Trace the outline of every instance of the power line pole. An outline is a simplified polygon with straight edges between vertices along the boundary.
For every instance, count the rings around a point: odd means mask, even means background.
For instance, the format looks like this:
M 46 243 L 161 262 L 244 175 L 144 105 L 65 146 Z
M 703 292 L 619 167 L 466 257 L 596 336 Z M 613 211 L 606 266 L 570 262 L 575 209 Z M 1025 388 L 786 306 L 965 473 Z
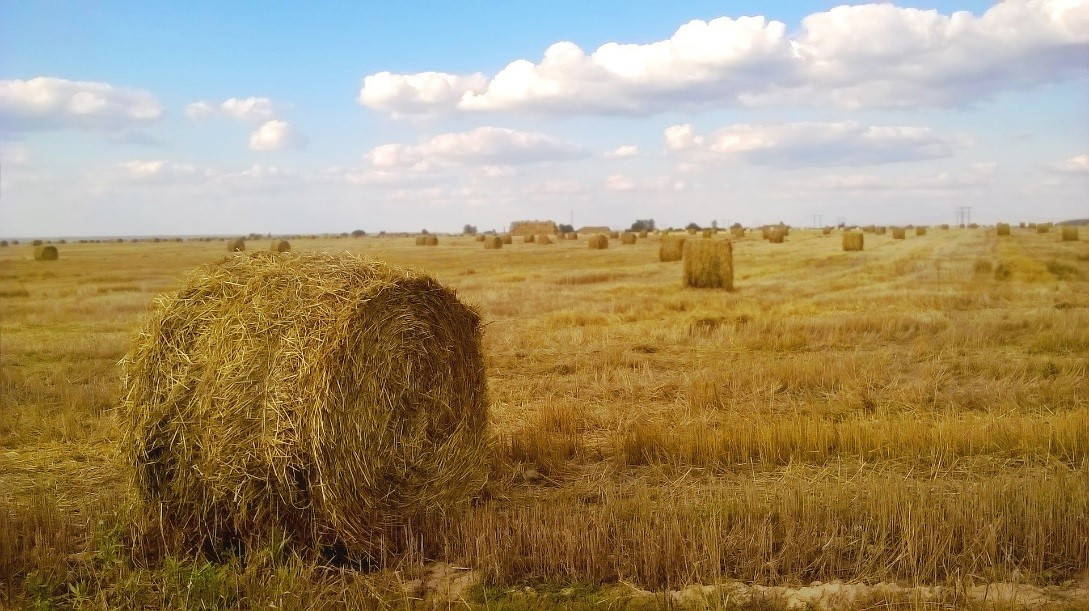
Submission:
M 813 214 L 813 227 L 818 230 L 821 226 L 823 215 L 819 214 Z

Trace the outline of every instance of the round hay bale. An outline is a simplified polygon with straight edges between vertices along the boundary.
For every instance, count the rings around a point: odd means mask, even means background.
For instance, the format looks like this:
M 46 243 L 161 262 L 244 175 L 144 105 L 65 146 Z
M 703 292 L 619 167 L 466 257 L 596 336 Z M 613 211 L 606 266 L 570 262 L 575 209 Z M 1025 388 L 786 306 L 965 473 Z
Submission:
M 611 239 L 617 239 L 620 237 L 620 233 L 617 231 L 611 231 L 613 232 L 609 232 L 608 237 Z
M 513 238 L 511 234 L 505 234 L 501 235 L 502 244 L 508 245 L 513 243 Z
M 482 242 L 484 242 L 486 236 L 482 234 L 479 234 L 475 236 L 475 241 Z
M 925 236 L 928 229 L 924 226 L 918 226 L 915 228 L 915 232 L 917 236 Z
M 227 252 L 245 252 L 245 241 L 240 238 L 235 238 L 237 239 L 232 239 L 227 242 Z
M 774 227 L 767 230 L 767 238 L 769 243 L 778 244 L 784 243 L 786 235 L 786 231 L 783 229 L 778 227 Z
M 637 237 L 635 233 L 631 232 L 624 232 L 620 237 L 622 245 L 631 245 L 637 243 Z
M 43 240 L 39 239 L 35 239 L 31 241 L 31 245 L 37 247 L 35 246 L 40 246 L 44 244 Z
M 415 237 L 415 244 L 418 246 L 438 246 L 438 239 L 436 235 L 432 234 L 426 234 Z
M 609 245 L 609 239 L 607 235 L 603 234 L 596 234 L 589 239 L 588 242 L 589 249 L 607 249 Z
M 9 242 L 6 240 L 0 240 L 0 247 L 7 247 L 9 246 Z
M 660 241 L 659 250 L 659 257 L 661 262 L 669 262 L 683 260 L 684 245 L 686 241 L 686 237 L 682 235 L 664 235 Z
M 940 227 L 941 230 L 948 230 L 950 229 L 950 225 L 948 224 L 941 224 Z
M 34 248 L 34 259 L 37 261 L 53 261 L 58 260 L 59 256 L 57 248 L 52 245 L 39 245 Z
M 484 242 L 484 249 L 501 249 L 503 245 L 503 242 L 501 237 L 497 235 L 490 235 L 485 237 Z
M 542 245 L 550 245 L 554 243 L 549 236 L 545 234 L 542 234 L 536 237 L 536 243 Z
M 714 234 L 714 232 L 710 229 L 704 229 L 702 232 L 702 237 L 705 238 L 711 238 Z
M 1050 223 L 1041 223 L 1036 225 L 1036 229 L 1037 233 L 1047 233 L 1050 231 L 1051 225 Z
M 895 240 L 901 240 L 906 239 L 906 230 L 902 227 L 892 227 L 892 238 Z
M 1005 223 L 997 223 L 996 230 L 997 236 L 1011 236 L 1011 228 L 1009 224 Z
M 864 251 L 864 232 L 847 231 L 843 233 L 842 242 L 842 251 Z
M 1079 241 L 1079 228 L 1074 225 L 1061 225 L 1061 241 L 1065 242 L 1070 241 Z
M 822 230 L 822 234 L 823 236 L 827 236 L 831 234 L 832 232 L 833 227 L 823 227 Z
M 638 231 L 638 236 L 640 239 L 644 239 L 648 237 L 648 232 L 646 231 L 640 231 L 639 233 Z
M 733 290 L 732 243 L 726 240 L 690 240 L 685 242 L 683 249 L 683 279 L 686 286 L 698 288 L 720 288 Z
M 162 528 L 169 543 L 184 549 L 255 543 L 280 535 L 303 550 L 344 549 L 351 557 L 373 557 L 398 547 L 396 530 L 407 522 L 455 510 L 481 490 L 489 469 L 488 405 L 479 316 L 432 277 L 348 254 L 300 253 L 290 257 L 229 257 L 194 271 L 179 291 L 159 299 L 154 313 L 123 360 L 124 390 L 120 410 L 121 446 L 143 509 Z
M 533 243 L 537 240 L 534 234 L 527 234 L 523 236 L 523 243 Z
M 291 248 L 290 243 L 286 240 L 280 240 L 278 241 L 273 241 L 270 247 L 270 251 L 277 253 L 290 252 Z
M 569 232 L 565 234 L 565 239 L 572 240 L 578 240 L 578 233 L 574 232 Z

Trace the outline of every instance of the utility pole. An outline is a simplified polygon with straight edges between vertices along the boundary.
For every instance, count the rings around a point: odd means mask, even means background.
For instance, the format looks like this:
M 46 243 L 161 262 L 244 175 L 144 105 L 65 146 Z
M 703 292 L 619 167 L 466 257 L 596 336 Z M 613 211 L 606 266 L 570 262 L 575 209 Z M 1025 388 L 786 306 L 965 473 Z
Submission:
M 957 222 L 958 226 L 965 226 L 971 223 L 971 219 L 970 215 L 971 207 L 969 206 L 961 206 L 957 208 Z
M 821 226 L 823 215 L 819 214 L 813 214 L 813 227 L 818 230 Z

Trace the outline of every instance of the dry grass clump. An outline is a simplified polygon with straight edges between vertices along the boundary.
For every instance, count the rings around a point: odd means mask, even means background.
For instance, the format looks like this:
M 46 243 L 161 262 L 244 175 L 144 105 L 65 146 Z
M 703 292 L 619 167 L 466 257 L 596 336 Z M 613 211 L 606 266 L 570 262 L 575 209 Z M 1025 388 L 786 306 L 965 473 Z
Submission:
M 683 246 L 683 279 L 686 286 L 698 288 L 723 288 L 729 290 L 733 289 L 732 243 L 725 240 L 689 240 Z
M 996 231 L 998 236 L 1007 236 L 1011 235 L 1011 226 L 1007 223 L 998 223 L 996 227 Z
M 536 239 L 535 235 L 533 234 L 526 234 L 523 238 L 523 242 L 526 243 L 534 243 Z
M 500 236 L 503 244 L 512 244 L 513 242 L 513 238 L 511 234 L 503 234 Z
M 660 242 L 659 249 L 659 257 L 661 262 L 667 262 L 678 261 L 683 258 L 684 248 L 686 237 L 681 235 L 663 235 Z
M 438 239 L 436 235 L 432 234 L 422 234 L 424 235 L 417 236 L 415 240 L 415 244 L 419 246 L 438 246 Z
M 927 227 L 923 226 L 918 226 L 915 228 L 915 232 L 917 236 L 925 236 L 927 231 Z
M 497 235 L 488 235 L 490 236 L 485 236 L 483 241 L 485 249 L 501 249 L 503 245 L 503 241 L 501 237 Z
M 1068 241 L 1079 241 L 1079 228 L 1074 225 L 1062 225 L 1061 230 L 1061 241 L 1065 242 Z
M 57 248 L 52 245 L 39 245 L 34 248 L 34 259 L 37 261 L 53 261 L 58 260 L 59 256 Z
M 478 315 L 433 278 L 348 254 L 303 253 L 284 257 L 233 257 L 196 270 L 177 293 L 164 297 L 122 363 L 125 388 L 120 411 L 121 446 L 144 512 L 160 524 L 167 540 L 186 548 L 254 543 L 281 535 L 302 550 L 345 549 L 352 557 L 372 557 L 399 545 L 387 535 L 408 521 L 461 506 L 482 487 L 488 473 L 487 396 Z
M 546 234 L 542 234 L 537 236 L 536 243 L 542 245 L 549 245 L 553 244 L 552 239 Z
M 603 234 L 598 234 L 591 237 L 588 241 L 589 249 L 607 249 L 609 244 L 609 239 L 607 235 Z
M 892 238 L 895 240 L 901 240 L 906 239 L 906 230 L 902 227 L 892 227 Z
M 278 253 L 289 252 L 291 251 L 290 243 L 286 240 L 280 240 L 278 241 L 273 241 L 270 247 L 270 251 Z
M 859 231 L 848 231 L 843 233 L 842 240 L 842 250 L 850 252 L 853 251 L 864 251 L 864 233 Z
M 232 239 L 227 242 L 227 252 L 241 252 L 245 251 L 245 241 L 240 238 L 235 238 L 237 239 Z
M 978 275 L 986 275 L 991 273 L 993 268 L 992 262 L 988 260 L 984 259 L 979 259 L 975 261 L 973 268 L 974 272 Z
M 637 237 L 635 233 L 631 232 L 624 232 L 620 237 L 622 245 L 631 245 L 636 243 Z

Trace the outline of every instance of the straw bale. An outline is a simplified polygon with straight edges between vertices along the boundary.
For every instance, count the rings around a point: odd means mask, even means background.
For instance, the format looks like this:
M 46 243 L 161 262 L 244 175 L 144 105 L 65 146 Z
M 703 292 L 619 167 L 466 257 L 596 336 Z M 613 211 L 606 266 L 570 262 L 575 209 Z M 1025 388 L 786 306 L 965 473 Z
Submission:
M 227 252 L 241 252 L 245 251 L 245 244 L 244 240 L 240 238 L 235 238 L 237 239 L 232 239 L 227 242 Z
M 906 230 L 902 227 L 892 227 L 892 238 L 895 240 L 901 240 L 906 239 Z
M 546 234 L 539 234 L 536 239 L 536 243 L 542 245 L 549 245 L 553 244 L 552 239 Z
M 620 237 L 622 245 L 628 245 L 635 244 L 637 240 L 636 233 L 630 232 L 624 232 Z
M 489 235 L 485 236 L 484 243 L 484 249 L 501 249 L 503 245 L 503 241 L 501 237 L 497 235 Z
M 996 227 L 996 231 L 998 236 L 1007 236 L 1011 235 L 1011 228 L 1009 224 L 1005 223 L 998 223 Z
M 864 232 L 848 231 L 843 233 L 842 240 L 842 251 L 860 251 L 864 250 Z
M 526 234 L 523 238 L 523 242 L 526 243 L 534 243 L 536 238 L 534 234 Z
M 513 242 L 513 238 L 511 234 L 504 234 L 500 236 L 503 244 L 512 244 Z
M 290 252 L 291 248 L 290 243 L 286 240 L 280 240 L 278 241 L 273 241 L 270 248 L 270 251 L 278 253 Z
M 925 226 L 918 226 L 915 228 L 915 232 L 917 236 L 922 236 L 926 235 L 927 229 Z
M 57 247 L 47 244 L 34 247 L 34 259 L 37 261 L 56 261 L 59 257 Z
M 598 234 L 591 237 L 588 241 L 589 249 L 607 249 L 609 245 L 609 237 L 605 234 Z
M 533 221 L 525 220 L 511 222 L 510 233 L 516 236 L 520 235 L 549 234 L 556 233 L 558 228 L 555 222 L 551 221 Z
M 683 277 L 685 286 L 700 288 L 723 288 L 729 290 L 733 289 L 732 243 L 726 240 L 687 240 L 683 248 Z
M 659 247 L 659 257 L 661 262 L 669 262 L 683 260 L 684 245 L 686 241 L 686 237 L 682 235 L 669 235 L 667 234 L 662 236 Z

